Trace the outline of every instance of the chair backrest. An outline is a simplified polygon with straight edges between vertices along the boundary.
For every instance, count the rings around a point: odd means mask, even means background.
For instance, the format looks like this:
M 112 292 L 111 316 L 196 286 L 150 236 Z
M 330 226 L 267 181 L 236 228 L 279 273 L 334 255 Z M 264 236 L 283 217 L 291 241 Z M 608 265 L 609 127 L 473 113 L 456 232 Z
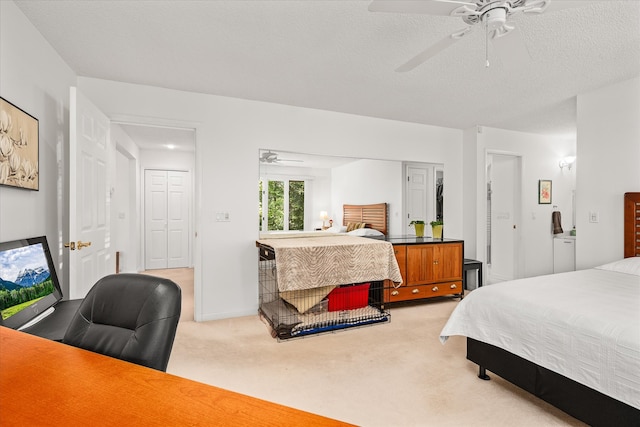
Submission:
M 67 329 L 63 341 L 64 343 L 162 371 L 166 371 L 181 311 L 181 288 L 171 280 L 143 274 L 113 274 L 100 279 L 89 291 Z

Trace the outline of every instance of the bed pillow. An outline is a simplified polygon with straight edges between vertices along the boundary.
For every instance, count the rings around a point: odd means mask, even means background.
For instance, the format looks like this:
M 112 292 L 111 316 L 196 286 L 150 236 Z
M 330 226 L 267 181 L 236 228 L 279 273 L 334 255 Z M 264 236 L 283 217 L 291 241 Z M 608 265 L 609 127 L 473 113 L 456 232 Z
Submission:
M 616 261 L 596 267 L 596 269 L 607 270 L 640 276 L 640 257 L 630 257 L 620 260 Z
M 348 222 L 346 231 L 347 233 L 354 230 L 364 228 L 366 224 L 364 223 Z
M 329 294 L 336 286 L 331 285 L 322 287 L 301 290 L 285 291 L 280 291 L 280 297 L 296 308 L 300 313 L 304 313 L 317 304 Z
M 330 233 L 342 233 L 346 232 L 347 228 L 346 226 L 337 226 L 335 225 L 323 231 Z
M 349 232 L 348 233 L 349 235 L 362 236 L 381 236 L 385 235 L 381 232 L 377 230 L 369 228 L 359 228 L 361 229 L 356 229 Z

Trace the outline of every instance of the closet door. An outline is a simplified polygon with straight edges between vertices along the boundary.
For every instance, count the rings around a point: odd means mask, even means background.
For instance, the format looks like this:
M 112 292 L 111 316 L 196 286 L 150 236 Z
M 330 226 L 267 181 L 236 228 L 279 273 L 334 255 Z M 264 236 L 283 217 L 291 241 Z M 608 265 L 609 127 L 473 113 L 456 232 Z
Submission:
M 152 170 L 145 170 L 145 269 L 156 269 L 189 267 L 189 191 L 188 172 L 178 171 Z
M 188 251 L 189 245 L 189 191 L 188 172 L 178 171 L 167 171 L 167 230 L 167 267 L 172 268 L 189 267 L 189 255 Z

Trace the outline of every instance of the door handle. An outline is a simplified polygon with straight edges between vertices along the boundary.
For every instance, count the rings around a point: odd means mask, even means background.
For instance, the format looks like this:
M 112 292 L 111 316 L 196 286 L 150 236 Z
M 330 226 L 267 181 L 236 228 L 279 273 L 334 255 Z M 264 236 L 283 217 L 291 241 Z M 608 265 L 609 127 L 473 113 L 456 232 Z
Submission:
M 65 243 L 64 246 L 68 248 L 72 251 L 77 249 L 80 250 L 84 247 L 87 247 L 91 245 L 91 242 L 83 242 L 79 240 L 77 243 L 72 241 L 68 243 Z
M 80 250 L 84 247 L 87 247 L 91 245 L 91 242 L 83 242 L 79 240 L 77 243 L 77 247 L 79 251 Z

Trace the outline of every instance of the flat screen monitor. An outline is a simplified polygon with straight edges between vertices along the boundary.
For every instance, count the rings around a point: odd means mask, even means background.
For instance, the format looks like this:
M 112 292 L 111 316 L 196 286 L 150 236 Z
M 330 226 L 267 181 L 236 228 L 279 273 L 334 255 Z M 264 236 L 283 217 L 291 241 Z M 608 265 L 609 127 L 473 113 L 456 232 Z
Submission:
M 15 329 L 20 329 L 32 324 L 34 320 L 44 317 L 53 311 L 53 306 L 63 297 L 48 244 L 45 236 L 0 243 L 0 324 Z

